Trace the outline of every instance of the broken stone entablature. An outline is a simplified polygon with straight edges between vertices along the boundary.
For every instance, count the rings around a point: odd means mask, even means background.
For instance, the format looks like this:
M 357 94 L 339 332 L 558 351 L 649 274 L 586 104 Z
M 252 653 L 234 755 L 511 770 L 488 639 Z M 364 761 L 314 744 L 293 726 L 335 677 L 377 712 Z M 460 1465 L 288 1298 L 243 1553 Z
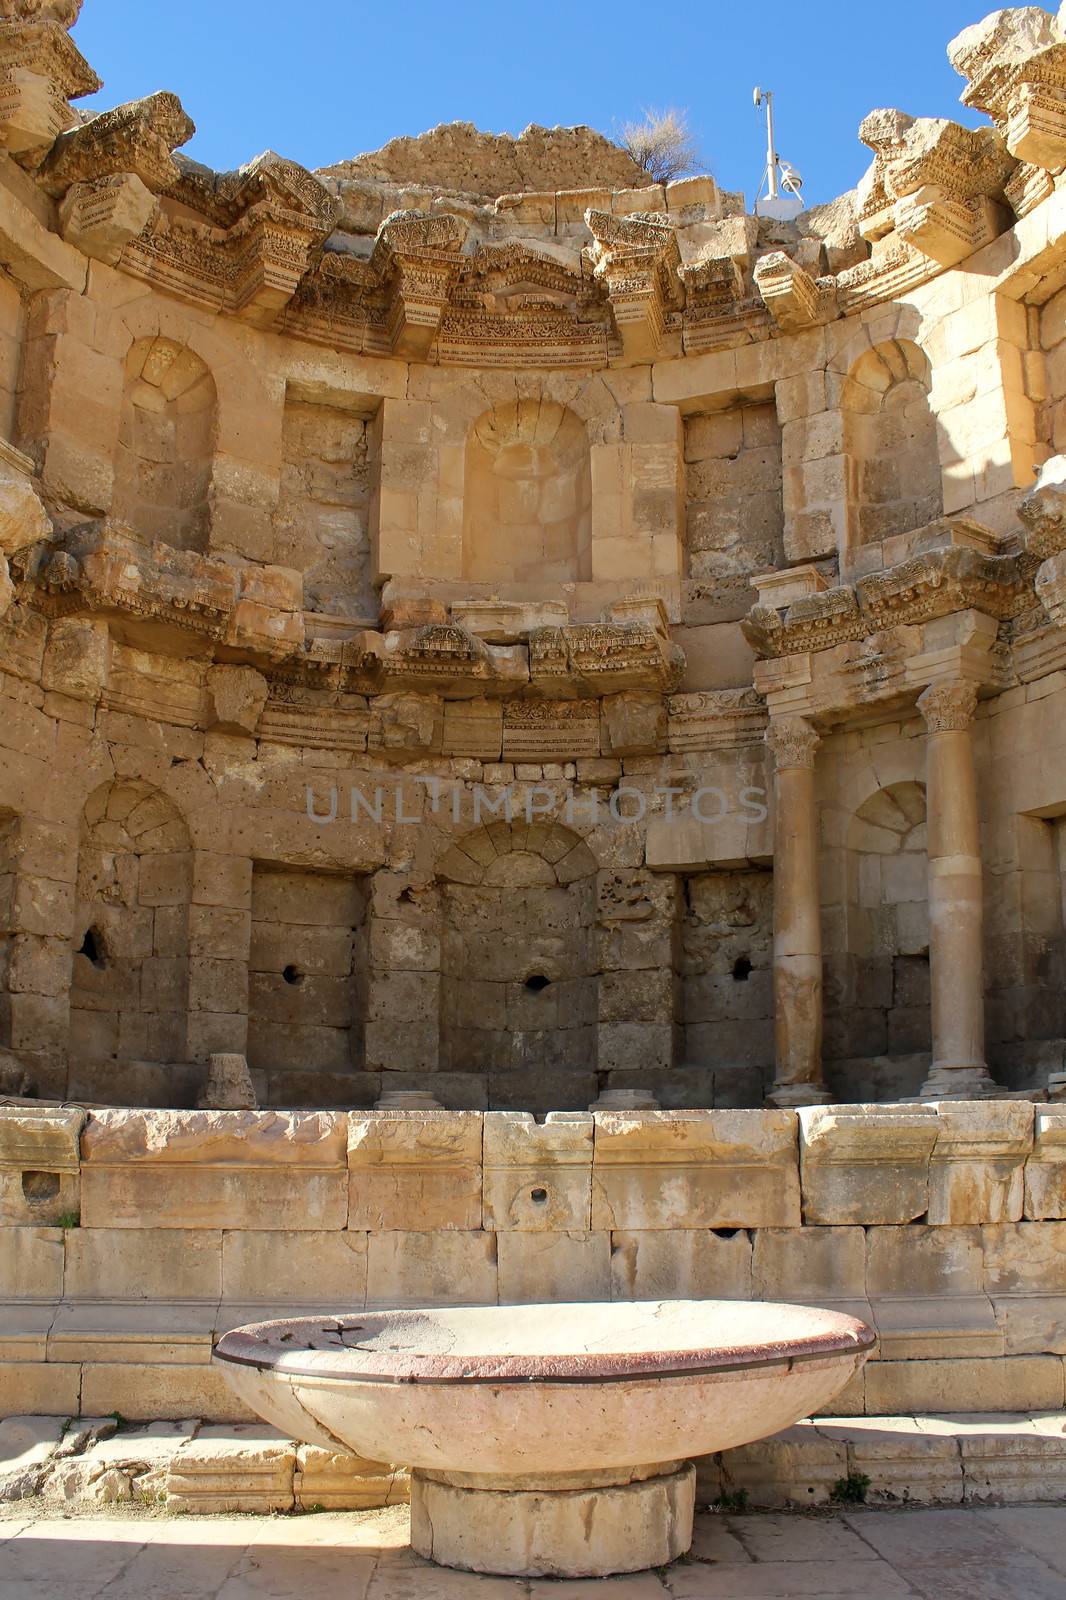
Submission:
M 1066 43 L 1059 19 L 1033 6 L 996 12 L 959 34 L 948 47 L 949 58 L 958 73 L 968 80 L 962 102 L 991 116 L 1010 153 L 1021 161 L 1057 173 L 1066 165 Z
M 1032 603 L 1032 578 L 1015 556 L 989 556 L 965 546 L 951 546 L 929 551 L 850 586 L 835 587 L 795 599 L 787 607 L 755 606 L 744 625 L 745 635 L 760 654 L 773 657 L 830 648 L 845 642 L 861 640 L 888 627 L 926 622 L 971 608 L 999 621 L 1019 616 Z

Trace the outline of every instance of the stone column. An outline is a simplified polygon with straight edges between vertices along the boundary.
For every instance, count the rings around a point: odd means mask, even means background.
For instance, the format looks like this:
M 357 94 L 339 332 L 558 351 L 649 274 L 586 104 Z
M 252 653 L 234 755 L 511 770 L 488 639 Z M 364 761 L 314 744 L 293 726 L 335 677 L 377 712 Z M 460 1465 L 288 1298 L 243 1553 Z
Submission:
M 928 1099 L 981 1097 L 995 1091 L 984 1057 L 983 900 L 975 772 L 970 731 L 976 704 L 975 686 L 957 681 L 930 685 L 916 702 L 927 727 L 926 784 L 931 987 L 932 1067 L 921 1092 Z
M 774 934 L 773 971 L 776 1072 L 768 1102 L 780 1107 L 828 1103 L 830 1097 L 822 1080 L 822 953 L 818 859 L 817 817 L 814 788 L 814 761 L 819 735 L 803 717 L 772 719 L 765 738 L 774 763 Z

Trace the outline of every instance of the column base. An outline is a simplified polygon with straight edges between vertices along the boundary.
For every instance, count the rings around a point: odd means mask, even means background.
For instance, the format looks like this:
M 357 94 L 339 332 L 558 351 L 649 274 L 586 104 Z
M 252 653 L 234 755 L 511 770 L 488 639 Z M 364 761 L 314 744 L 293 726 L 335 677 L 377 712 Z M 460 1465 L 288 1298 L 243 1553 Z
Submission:
M 768 1106 L 781 1109 L 787 1109 L 818 1105 L 826 1105 L 834 1103 L 834 1098 L 824 1085 L 805 1084 L 774 1085 L 766 1095 L 765 1102 Z
M 920 1100 L 964 1100 L 1000 1097 L 1002 1091 L 983 1064 L 974 1064 L 955 1066 L 934 1063 L 920 1091 Z
M 553 1490 L 550 1478 L 538 1478 L 538 1487 L 470 1488 L 415 1470 L 411 1476 L 411 1544 L 417 1553 L 443 1566 L 507 1576 L 598 1577 L 664 1566 L 688 1551 L 692 1538 L 696 1468 L 689 1462 L 677 1470 L 623 1484 L 575 1488 L 571 1473 Z

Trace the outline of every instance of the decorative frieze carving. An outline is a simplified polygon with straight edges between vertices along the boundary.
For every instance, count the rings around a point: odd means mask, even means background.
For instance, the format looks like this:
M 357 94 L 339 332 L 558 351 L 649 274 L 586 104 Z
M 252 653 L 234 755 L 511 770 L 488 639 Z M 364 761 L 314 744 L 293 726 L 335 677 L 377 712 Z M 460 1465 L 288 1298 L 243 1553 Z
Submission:
M 861 640 L 888 627 L 924 622 L 961 610 L 974 609 L 996 619 L 1007 619 L 1020 613 L 1031 603 L 1027 569 L 1017 556 L 990 556 L 969 545 L 958 544 L 923 552 L 895 566 L 859 580 L 854 587 L 842 586 L 797 599 L 784 612 L 764 605 L 753 607 L 742 625 L 746 637 L 760 656 L 774 657 L 829 648 L 845 642 Z
M 157 200 L 140 178 L 132 173 L 120 173 L 90 182 L 73 184 L 60 204 L 59 215 L 62 236 L 86 255 L 116 266 L 128 243 L 142 232 L 156 212 Z
M 668 699 L 669 728 L 668 737 L 670 753 L 709 750 L 724 747 L 734 748 L 761 742 L 766 728 L 767 714 L 764 699 L 752 688 L 731 689 L 675 694 Z
M 505 761 L 534 762 L 558 762 L 598 756 L 600 752 L 600 714 L 598 702 L 586 699 L 565 701 L 510 701 L 504 705 L 502 754 Z

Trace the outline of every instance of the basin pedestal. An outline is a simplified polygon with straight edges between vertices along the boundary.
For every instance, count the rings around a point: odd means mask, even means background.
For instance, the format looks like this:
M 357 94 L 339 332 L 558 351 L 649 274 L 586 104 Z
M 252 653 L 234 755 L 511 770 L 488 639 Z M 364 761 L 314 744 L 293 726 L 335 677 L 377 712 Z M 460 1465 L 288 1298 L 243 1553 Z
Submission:
M 691 1463 L 667 1463 L 622 1474 L 586 1475 L 585 1483 L 573 1481 L 582 1475 L 503 1480 L 413 1470 L 411 1477 L 411 1545 L 419 1554 L 445 1566 L 503 1575 L 565 1577 L 598 1577 L 665 1566 L 687 1551 L 692 1541 L 696 1470 Z
M 703 1301 L 619 1302 L 386 1309 L 270 1321 L 235 1329 L 219 1340 L 214 1356 L 243 1402 L 285 1432 L 309 1442 L 412 1468 L 412 1545 L 417 1552 L 444 1566 L 509 1576 L 591 1578 L 666 1566 L 689 1550 L 692 1535 L 696 1458 L 770 1435 L 824 1406 L 860 1368 L 875 1340 L 871 1329 L 847 1315 L 794 1305 Z

